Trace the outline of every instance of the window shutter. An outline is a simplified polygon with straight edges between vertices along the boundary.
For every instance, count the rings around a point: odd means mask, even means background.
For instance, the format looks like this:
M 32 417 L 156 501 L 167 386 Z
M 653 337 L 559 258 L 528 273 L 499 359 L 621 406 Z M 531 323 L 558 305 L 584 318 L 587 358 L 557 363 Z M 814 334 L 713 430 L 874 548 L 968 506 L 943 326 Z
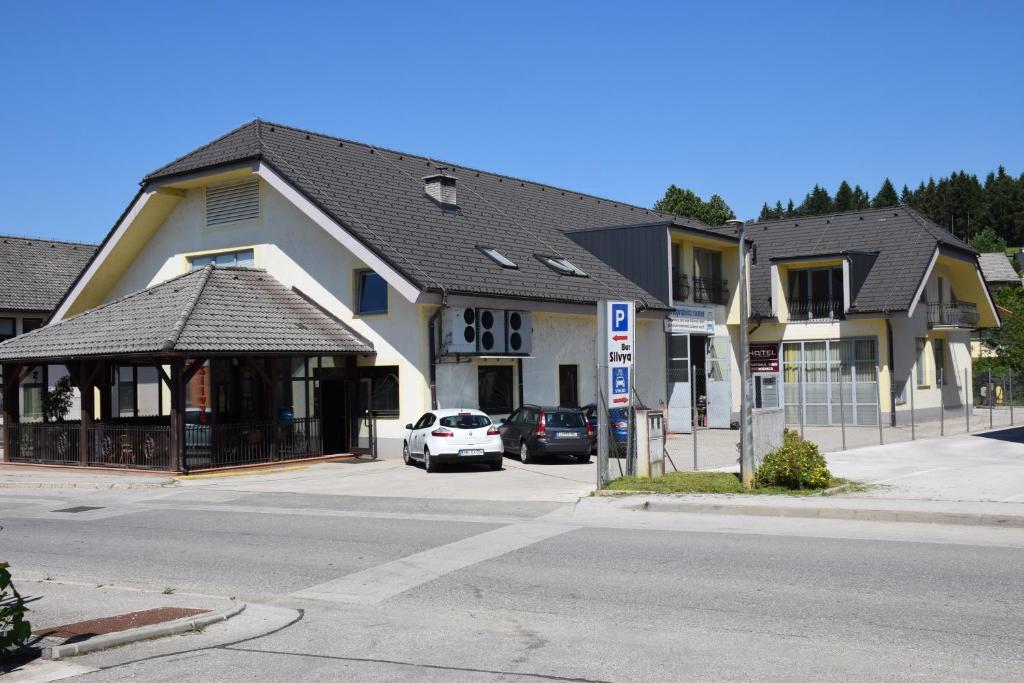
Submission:
M 240 182 L 209 187 L 206 191 L 206 225 L 218 225 L 256 218 L 259 216 L 259 186 L 257 178 Z

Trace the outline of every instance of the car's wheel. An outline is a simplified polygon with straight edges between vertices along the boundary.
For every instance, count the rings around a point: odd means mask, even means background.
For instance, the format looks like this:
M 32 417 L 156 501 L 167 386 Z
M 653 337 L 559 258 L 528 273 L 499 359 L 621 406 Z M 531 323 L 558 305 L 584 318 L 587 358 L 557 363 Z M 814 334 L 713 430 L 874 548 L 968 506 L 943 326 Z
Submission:
M 493 462 L 488 465 L 492 471 L 500 471 L 503 467 L 503 460 L 498 460 Z
M 531 453 L 527 444 L 524 440 L 521 444 L 519 453 L 520 459 L 522 464 L 530 464 L 535 460 Z
M 581 454 L 575 456 L 579 463 L 587 463 L 591 461 L 591 456 L 588 452 L 588 454 Z
M 407 442 L 403 444 L 403 460 L 406 465 L 410 466 L 414 466 L 415 462 L 411 456 Z
M 424 446 L 424 466 L 426 471 L 432 473 L 437 471 L 437 463 L 431 456 L 428 448 Z

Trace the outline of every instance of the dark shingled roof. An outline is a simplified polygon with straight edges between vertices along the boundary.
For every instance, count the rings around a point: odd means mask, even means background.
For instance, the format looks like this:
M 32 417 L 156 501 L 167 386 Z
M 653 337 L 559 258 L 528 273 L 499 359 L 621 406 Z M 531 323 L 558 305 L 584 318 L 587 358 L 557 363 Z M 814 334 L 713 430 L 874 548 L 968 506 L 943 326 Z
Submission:
M 70 359 L 86 357 L 188 353 L 315 353 L 319 354 L 374 353 L 373 345 L 359 336 L 343 323 L 262 270 L 208 267 L 180 276 L 46 327 L 19 336 L 0 344 L 0 360 L 8 362 L 42 359 Z
M 751 279 L 753 316 L 771 317 L 770 288 L 771 260 L 797 256 L 834 255 L 846 252 L 878 252 L 866 278 L 851 305 L 851 312 L 903 311 L 908 309 L 937 246 L 942 245 L 973 254 L 977 254 L 969 245 L 908 207 L 904 206 L 762 222 L 748 223 L 746 235 L 757 247 L 757 263 L 752 266 Z
M 423 290 L 462 294 L 584 303 L 610 298 L 634 298 L 660 309 L 668 306 L 564 235 L 567 230 L 636 224 L 661 217 L 648 209 L 545 185 L 257 120 L 249 123 L 147 175 L 148 182 L 258 158 L 271 167 L 384 260 Z M 425 195 L 423 177 L 441 169 L 457 178 L 458 209 L 447 210 Z M 588 274 L 587 278 L 558 274 L 536 258 L 537 254 L 566 258 Z M 477 245 L 493 247 L 517 264 L 519 269 L 503 269 L 478 250 Z
M 0 238 L 0 311 L 50 312 L 54 309 L 96 251 L 96 246 L 90 244 L 5 236 Z

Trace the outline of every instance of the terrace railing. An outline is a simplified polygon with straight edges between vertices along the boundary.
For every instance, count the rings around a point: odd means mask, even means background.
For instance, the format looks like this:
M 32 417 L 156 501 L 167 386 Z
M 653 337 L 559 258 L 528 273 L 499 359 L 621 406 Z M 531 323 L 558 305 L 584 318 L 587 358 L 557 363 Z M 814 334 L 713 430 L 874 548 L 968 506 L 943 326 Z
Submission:
M 695 303 L 727 304 L 729 296 L 728 285 L 726 280 L 698 277 L 693 277 L 693 291 Z
M 185 465 L 190 470 L 256 464 L 318 456 L 323 454 L 320 422 L 319 418 L 299 418 L 290 420 L 208 425 L 189 424 L 185 426 Z
M 930 327 L 944 327 L 972 329 L 976 327 L 979 320 L 978 310 L 975 304 L 967 302 L 957 302 L 948 304 L 934 303 L 928 303 L 928 323 Z
M 798 300 L 788 302 L 790 320 L 800 321 L 832 321 L 844 318 L 844 305 L 842 301 L 834 300 L 822 300 L 802 301 Z

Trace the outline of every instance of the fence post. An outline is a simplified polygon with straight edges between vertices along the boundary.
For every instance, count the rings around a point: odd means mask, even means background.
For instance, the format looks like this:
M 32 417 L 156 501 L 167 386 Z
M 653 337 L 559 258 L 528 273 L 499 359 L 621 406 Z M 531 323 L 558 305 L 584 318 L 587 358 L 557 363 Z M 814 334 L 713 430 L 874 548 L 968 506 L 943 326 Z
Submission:
M 915 416 L 914 393 L 914 385 L 913 378 L 908 378 L 907 384 L 909 388 L 910 415 L 911 437 L 912 441 L 916 440 Z
M 944 369 L 940 367 L 938 378 L 938 384 L 940 403 L 940 436 L 944 436 L 944 389 L 943 391 L 944 383 Z
M 696 373 L 696 368 L 691 363 L 690 370 L 691 406 L 692 431 L 693 443 L 693 469 L 698 471 L 698 459 L 697 436 L 698 421 L 696 399 L 696 385 L 695 381 Z
M 841 360 L 839 366 L 839 383 L 840 405 L 841 432 L 842 438 L 842 451 L 846 450 L 845 412 L 843 374 L 843 365 Z
M 799 423 L 801 440 L 804 438 L 805 413 L 804 394 L 804 369 L 802 353 L 800 359 L 797 364 L 798 380 L 798 391 Z
M 994 400 L 993 387 L 991 377 L 991 370 L 988 370 L 987 381 L 987 397 L 989 404 L 990 429 L 993 429 L 993 416 Z
M 883 433 L 882 418 L 880 398 L 880 369 L 878 365 L 876 365 L 876 398 L 877 420 L 879 436 L 879 444 L 881 445 L 884 443 L 883 438 Z
M 966 428 L 967 433 L 970 433 L 970 405 L 972 398 L 972 387 L 969 387 L 968 383 L 969 379 L 969 372 L 966 367 L 964 370 L 964 408 Z
M 1010 427 L 1014 426 L 1013 401 L 1012 369 L 1008 374 L 1007 381 L 1008 379 L 1008 398 L 1010 414 Z

